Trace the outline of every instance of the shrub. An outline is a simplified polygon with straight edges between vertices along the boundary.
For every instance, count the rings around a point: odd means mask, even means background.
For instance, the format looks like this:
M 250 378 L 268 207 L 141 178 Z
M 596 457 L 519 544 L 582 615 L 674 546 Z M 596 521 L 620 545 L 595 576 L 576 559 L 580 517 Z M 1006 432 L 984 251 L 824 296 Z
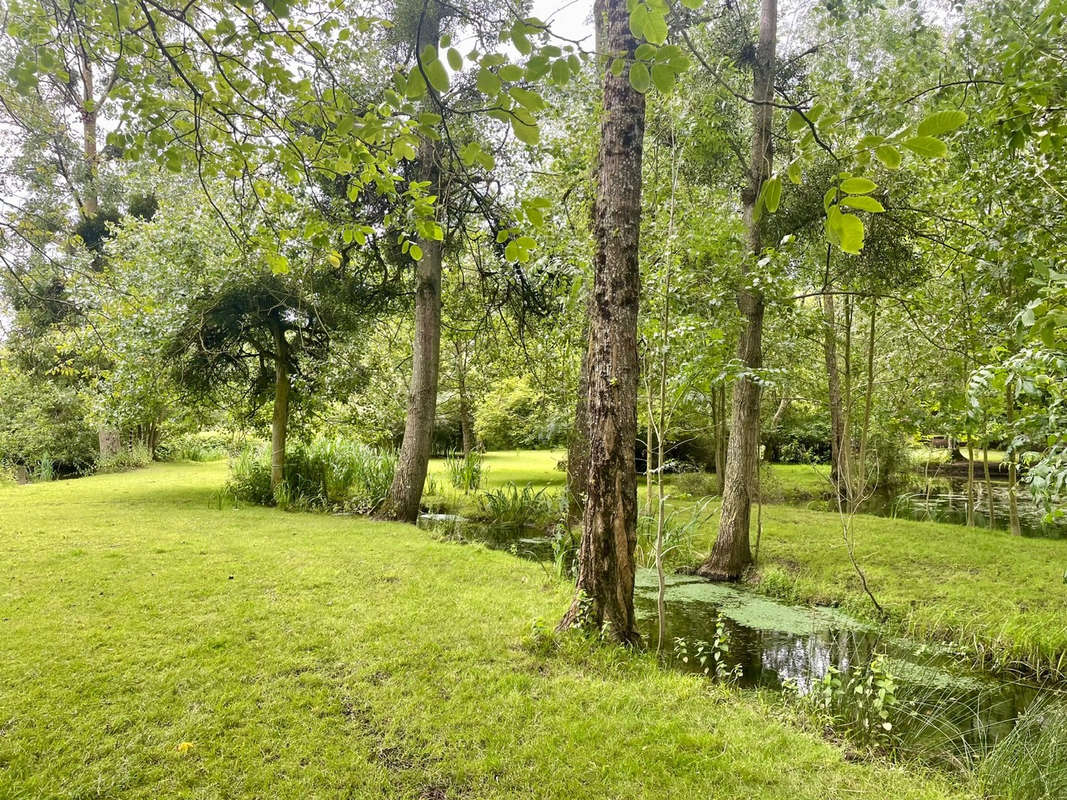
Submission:
M 309 444 L 294 443 L 287 451 L 284 484 L 276 493 L 270 486 L 270 447 L 260 444 L 244 448 L 231 462 L 231 477 L 226 489 L 238 499 L 258 504 L 307 509 L 369 513 L 376 509 L 384 499 L 392 482 L 397 460 L 394 453 L 337 437 L 315 439 Z
M 678 475 L 673 482 L 675 490 L 679 493 L 696 497 L 714 496 L 719 494 L 719 481 L 717 475 L 704 472 L 686 472 Z
M 546 408 L 544 395 L 533 387 L 529 377 L 505 379 L 489 392 L 475 413 L 475 432 L 481 442 L 489 449 L 543 448 L 557 445 L 565 442 L 570 429 L 566 422 Z
M 127 448 L 122 448 L 114 454 L 98 458 L 96 466 L 97 472 L 104 473 L 110 473 L 123 472 L 148 466 L 152 461 L 151 451 L 144 445 L 136 443 Z
M 88 411 L 83 400 L 75 389 L 52 381 L 35 378 L 0 366 L 0 395 L 3 399 L 4 413 L 0 414 L 0 461 L 25 468 L 31 473 L 37 472 L 42 461 L 50 461 L 53 476 L 76 474 L 91 471 L 97 452 L 97 433 L 86 420 Z

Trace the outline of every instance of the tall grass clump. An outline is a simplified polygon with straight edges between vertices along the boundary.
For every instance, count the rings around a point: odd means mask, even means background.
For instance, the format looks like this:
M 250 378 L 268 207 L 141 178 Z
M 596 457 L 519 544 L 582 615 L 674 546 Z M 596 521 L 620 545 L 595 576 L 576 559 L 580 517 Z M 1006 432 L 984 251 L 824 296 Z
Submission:
M 464 455 L 453 451 L 447 454 L 445 460 L 446 469 L 450 483 L 454 488 L 462 489 L 465 494 L 479 489 L 483 475 L 483 455 L 479 452 L 473 450 Z
M 56 478 L 55 463 L 51 456 L 46 452 L 38 459 L 31 472 L 33 482 L 50 482 Z
M 482 520 L 491 524 L 521 527 L 548 523 L 552 513 L 552 505 L 544 488 L 535 491 L 532 485 L 528 483 L 521 488 L 512 481 L 505 486 L 487 491 L 480 495 L 478 517 Z
M 119 449 L 117 453 L 99 457 L 96 463 L 96 471 L 100 473 L 117 473 L 145 467 L 152 463 L 152 455 L 150 449 L 141 443 L 135 443 L 128 447 Z
M 229 457 L 235 449 L 233 436 L 223 431 L 208 430 L 182 434 L 157 445 L 157 458 L 166 461 L 185 461 L 202 462 L 219 460 Z
M 391 484 L 396 465 L 395 453 L 337 437 L 331 438 L 319 437 L 307 444 L 295 443 L 287 451 L 284 484 L 272 492 L 270 485 L 270 447 L 262 444 L 247 446 L 231 461 L 231 475 L 227 490 L 240 500 L 262 505 L 277 505 L 283 508 L 370 513 L 377 509 L 385 497 Z
M 986 796 L 998 800 L 1061 800 L 1067 796 L 1067 705 L 1063 698 L 1047 698 L 1036 701 L 1020 716 L 1011 732 L 998 741 L 989 754 L 981 763 L 977 772 L 978 782 Z

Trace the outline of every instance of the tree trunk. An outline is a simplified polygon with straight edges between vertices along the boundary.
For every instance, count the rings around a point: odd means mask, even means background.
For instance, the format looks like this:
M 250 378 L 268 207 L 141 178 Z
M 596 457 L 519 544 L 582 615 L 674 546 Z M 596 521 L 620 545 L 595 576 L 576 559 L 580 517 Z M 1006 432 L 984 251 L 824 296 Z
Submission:
M 738 292 L 738 307 L 744 319 L 737 354 L 747 370 L 734 384 L 724 490 L 718 535 L 710 555 L 697 571 L 700 575 L 715 580 L 737 580 L 752 562 L 749 540 L 750 511 L 758 476 L 760 388 L 754 375 L 762 366 L 762 334 L 764 302 L 760 291 L 747 285 Z M 742 193 L 747 244 L 754 265 L 762 251 L 761 232 L 756 205 L 763 184 L 771 175 L 773 156 L 771 129 L 772 124 L 777 16 L 777 0 L 762 0 L 758 41 L 753 69 L 753 133 L 747 185 Z M 746 280 L 753 269 L 747 258 L 743 270 Z
M 716 473 L 719 493 L 720 497 L 724 495 L 726 486 L 725 475 L 727 457 L 728 437 L 728 428 L 726 414 L 726 388 L 725 383 L 718 388 L 715 400 L 717 412 L 716 419 Z
M 286 445 L 290 386 L 289 363 L 289 349 L 284 330 L 280 323 L 274 322 L 271 327 L 275 348 L 275 393 L 273 409 L 271 447 L 271 475 L 270 484 L 273 492 L 285 481 Z
M 992 481 L 989 467 L 988 448 L 989 442 L 987 417 L 983 413 L 983 434 L 982 453 L 985 491 L 986 493 L 988 520 L 988 528 L 992 530 L 995 526 L 995 508 Z
M 834 296 L 829 293 L 822 295 L 824 326 L 824 355 L 827 374 L 828 398 L 831 434 L 831 478 L 840 497 L 847 498 L 847 465 L 843 403 L 837 354 L 836 314 Z
M 583 355 L 578 387 L 574 424 L 568 442 L 567 470 L 568 508 L 567 524 L 571 527 L 580 523 L 583 518 L 587 489 L 589 458 L 588 407 L 589 363 L 589 349 L 588 344 Z M 586 312 L 591 313 L 591 306 Z
M 1022 532 L 1018 511 L 1016 492 L 1017 472 L 1014 458 L 1008 458 L 1008 489 L 1010 530 L 1013 535 L 1021 536 Z M 1014 418 L 1014 392 L 1011 383 L 1007 381 L 1006 388 L 1006 411 L 1008 428 L 1011 429 Z
M 411 523 L 417 521 L 431 450 L 437 399 L 440 351 L 442 242 L 424 239 L 419 241 L 423 254 L 416 271 L 415 318 L 415 334 L 413 346 L 413 367 L 403 439 L 398 458 L 394 479 L 380 513 L 381 517 Z M 436 146 L 427 140 L 422 144 L 421 158 L 436 159 Z M 432 171 L 436 176 L 436 165 Z M 437 193 L 432 187 L 430 193 Z
M 873 403 L 875 375 L 874 364 L 876 333 L 877 298 L 872 298 L 869 325 L 869 330 L 867 346 L 867 368 L 864 410 L 858 457 L 858 471 L 855 484 L 860 501 L 868 489 L 868 476 L 872 474 L 867 465 L 867 454 Z M 878 477 L 875 472 L 875 487 Z
M 588 361 L 589 466 L 575 600 L 559 625 L 561 629 L 576 626 L 598 631 L 606 628 L 609 635 L 623 644 L 638 644 L 641 638 L 636 630 L 633 600 L 637 512 L 637 492 L 634 453 L 638 383 L 637 319 L 640 291 L 638 250 L 640 228 L 645 97 L 631 87 L 627 74 L 617 76 L 606 68 L 603 74 L 603 118 L 597 168 L 597 194 L 594 207 L 593 232 L 596 243 Z M 630 30 L 626 0 L 596 0 L 594 11 L 598 54 L 630 59 L 637 44 Z
M 81 212 L 84 218 L 89 219 L 96 216 L 99 211 L 99 205 L 97 181 L 98 163 L 98 112 L 96 106 L 95 87 L 93 66 L 87 55 L 82 51 L 80 59 L 80 75 L 82 83 L 82 97 L 79 111 L 82 121 L 83 143 L 83 155 L 85 163 L 85 185 L 82 195 L 82 205 Z
M 469 458 L 474 446 L 473 426 L 466 382 L 467 366 L 467 359 L 465 351 L 459 341 L 455 341 L 454 346 L 456 353 L 457 388 L 459 400 L 459 411 L 463 453 L 465 461 Z
M 404 434 L 391 487 L 379 513 L 381 517 L 411 523 L 417 522 L 431 452 L 437 400 L 440 359 L 441 315 L 441 293 L 443 246 L 441 240 L 421 238 L 418 243 L 423 253 L 416 270 L 415 303 L 415 325 L 412 376 L 409 392 Z M 438 197 L 435 207 L 441 208 L 441 176 L 437 141 L 424 137 L 419 148 L 420 180 L 427 182 L 426 194 Z M 440 36 L 439 8 L 424 15 L 420 23 L 417 46 L 420 50 L 427 44 L 437 44 Z

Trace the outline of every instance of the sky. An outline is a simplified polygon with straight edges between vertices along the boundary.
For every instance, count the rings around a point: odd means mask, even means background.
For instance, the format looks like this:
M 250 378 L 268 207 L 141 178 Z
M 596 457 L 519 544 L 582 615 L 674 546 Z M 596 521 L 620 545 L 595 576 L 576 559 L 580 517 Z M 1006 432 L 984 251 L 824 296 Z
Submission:
M 587 49 L 593 48 L 592 0 L 533 0 L 532 15 L 550 24 L 554 33 L 568 39 L 582 39 L 588 36 Z

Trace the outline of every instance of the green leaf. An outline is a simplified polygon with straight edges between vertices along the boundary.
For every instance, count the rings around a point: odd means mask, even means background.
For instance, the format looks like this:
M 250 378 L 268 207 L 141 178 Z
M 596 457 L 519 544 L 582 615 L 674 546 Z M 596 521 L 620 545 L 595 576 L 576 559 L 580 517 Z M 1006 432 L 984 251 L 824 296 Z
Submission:
M 631 65 L 629 73 L 629 81 L 632 87 L 638 92 L 643 94 L 649 89 L 651 79 L 648 67 L 642 62 L 636 62 Z
M 703 0 L 682 0 L 682 4 L 687 8 L 692 10 L 696 10 L 700 8 L 703 4 Z
M 559 59 L 552 63 L 551 73 L 553 82 L 558 85 L 564 85 L 569 81 L 570 75 L 570 69 L 566 59 Z
M 807 127 L 807 123 L 802 115 L 798 111 L 792 111 L 787 120 L 787 128 L 789 132 L 795 134 Z
M 885 139 L 885 137 L 878 135 L 866 135 L 858 142 L 858 149 L 865 150 L 875 147 L 883 143 Z
M 924 119 L 917 128 L 920 136 L 936 137 L 954 131 L 963 125 L 968 120 L 968 115 L 965 111 L 952 110 L 934 113 Z
M 524 76 L 524 72 L 522 68 L 513 64 L 507 64 L 501 67 L 498 74 L 501 79 L 508 82 L 520 81 Z
M 676 78 L 675 71 L 668 66 L 661 64 L 654 64 L 651 69 L 651 76 L 652 82 L 658 90 L 664 93 L 669 93 L 674 86 Z
M 873 213 L 880 213 L 886 210 L 879 201 L 873 197 L 860 195 L 856 196 L 847 197 L 841 200 L 841 205 Z
M 409 99 L 417 99 L 423 96 L 426 92 L 427 88 L 426 83 L 420 71 L 416 68 L 409 73 L 404 90 L 405 97 Z
M 875 151 L 876 156 L 887 169 L 894 170 L 898 169 L 901 163 L 902 157 L 900 152 L 895 146 L 884 144 L 877 147 Z
M 860 254 L 864 241 L 864 226 L 862 220 L 854 214 L 841 214 L 839 219 L 840 231 L 840 247 L 845 253 L 854 254 Z
M 641 2 L 634 7 L 629 16 L 629 27 L 633 35 L 640 40 L 646 38 L 645 33 L 645 26 L 647 22 L 649 14 L 649 8 Z
M 657 11 L 650 11 L 644 26 L 645 38 L 647 41 L 657 45 L 663 44 L 666 40 L 668 33 L 668 27 L 664 13 Z
M 802 182 L 802 170 L 799 162 L 794 161 L 787 167 L 787 174 L 791 182 L 798 185 Z
M 513 131 L 518 139 L 522 142 L 528 145 L 536 145 L 539 141 L 539 129 L 536 123 L 521 120 L 514 114 L 511 118 L 511 123 Z
M 483 67 L 478 72 L 476 79 L 476 84 L 478 89 L 482 94 L 490 96 L 498 94 L 501 89 L 501 80 L 490 70 Z
M 454 48 L 449 48 L 447 52 L 447 59 L 450 67 L 455 71 L 461 70 L 463 63 L 463 59 L 461 54 Z
M 436 59 L 423 65 L 426 76 L 431 86 L 440 93 L 448 92 L 450 85 L 449 77 L 443 63 Z
M 514 30 L 511 35 L 511 41 L 519 52 L 524 55 L 529 55 L 532 51 L 532 45 L 526 35 L 520 31 Z
M 782 183 L 780 177 L 776 176 L 766 182 L 764 196 L 764 203 L 768 212 L 772 213 L 776 212 L 779 206 L 782 192 Z
M 537 111 L 541 110 L 546 106 L 540 94 L 527 89 L 517 87 L 513 87 L 509 90 L 509 94 L 524 107 L 532 111 Z
M 611 62 L 610 71 L 616 78 L 622 75 L 625 69 L 626 64 L 625 59 L 618 57 Z
M 877 184 L 869 179 L 861 177 L 853 177 L 843 180 L 840 186 L 841 190 L 848 194 L 867 194 L 873 191 L 877 188 Z
M 827 190 L 827 191 L 824 195 L 824 209 L 828 213 L 836 198 L 837 194 L 837 187 L 835 186 Z
M 412 259 L 416 261 L 420 261 L 423 257 L 423 253 L 422 249 L 418 245 L 412 244 L 408 252 Z
M 902 143 L 904 147 L 924 158 L 931 159 L 943 157 L 947 155 L 948 151 L 947 145 L 941 140 L 928 136 L 920 136 L 905 141 Z

